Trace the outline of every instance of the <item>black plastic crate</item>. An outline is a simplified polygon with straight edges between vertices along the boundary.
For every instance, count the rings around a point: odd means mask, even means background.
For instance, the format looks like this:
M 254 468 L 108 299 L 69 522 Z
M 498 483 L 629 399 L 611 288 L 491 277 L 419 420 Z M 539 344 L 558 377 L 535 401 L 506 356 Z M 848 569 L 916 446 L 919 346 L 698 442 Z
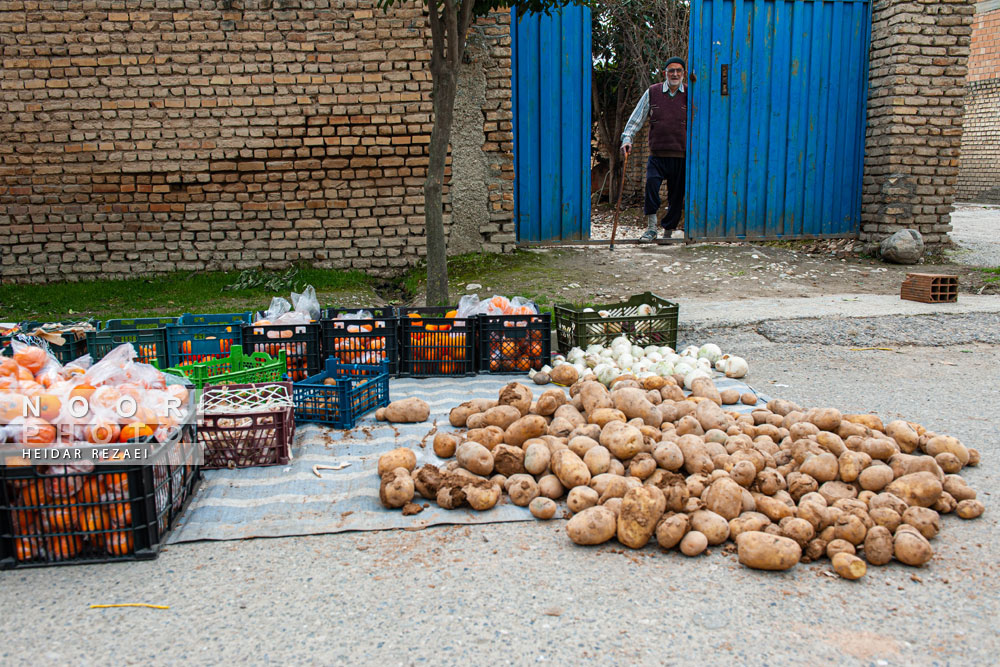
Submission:
M 293 382 L 303 380 L 320 372 L 322 368 L 321 335 L 321 328 L 319 323 L 295 324 L 245 325 L 242 330 L 243 349 L 245 353 L 264 352 L 277 359 L 281 350 L 286 351 L 287 361 L 287 378 Z
M 40 465 L 0 465 L 0 569 L 154 559 L 157 555 L 164 539 L 192 495 L 200 474 L 193 426 L 186 426 L 166 443 L 144 441 L 150 452 L 144 464 L 126 463 L 80 467 Z M 135 439 L 129 444 L 143 444 Z
M 325 423 L 339 429 L 349 429 L 354 427 L 359 417 L 389 403 L 389 378 L 387 361 L 377 365 L 340 364 L 334 359 L 326 359 L 324 372 L 292 385 L 295 417 L 296 421 Z
M 478 368 L 481 373 L 527 373 L 530 369 L 538 370 L 551 361 L 551 316 L 548 312 L 531 315 L 478 315 Z
M 567 305 L 554 305 L 558 351 L 565 353 L 574 347 L 585 348 L 592 344 L 608 345 L 615 338 L 624 335 L 635 345 L 642 347 L 649 345 L 676 347 L 679 309 L 679 305 L 646 291 L 621 303 L 592 306 L 594 312 L 585 312 L 580 308 Z M 653 314 L 639 314 L 641 305 L 650 305 L 653 310 Z M 601 315 L 602 310 L 608 312 L 606 317 Z
M 61 334 L 66 341 L 62 344 L 51 342 L 42 337 L 30 335 L 34 331 L 45 324 L 54 324 L 32 321 L 20 323 L 20 331 L 0 339 L 0 353 L 9 356 L 13 354 L 13 347 L 9 345 L 11 340 L 18 340 L 27 344 L 38 345 L 48 349 L 55 358 L 62 364 L 66 364 L 88 353 L 88 345 L 86 333 L 78 337 L 74 334 Z M 64 321 L 55 323 L 68 326 L 79 323 L 78 321 Z
M 137 355 L 136 361 L 149 364 L 156 361 L 160 367 L 166 367 L 169 363 L 166 344 L 166 326 L 177 323 L 177 317 L 115 319 L 106 321 L 97 332 L 88 332 L 87 337 L 88 350 L 96 363 L 115 348 L 126 343 L 132 343 Z
M 385 360 L 388 364 L 389 374 L 395 376 L 399 371 L 398 316 L 394 307 L 382 307 L 378 308 L 327 308 L 322 311 L 320 321 L 322 333 L 322 359 L 335 358 L 339 363 L 348 364 L 378 365 Z M 348 313 L 357 313 L 360 309 L 372 313 L 372 319 L 337 319 L 338 315 Z
M 456 309 L 445 307 L 400 308 L 400 362 L 399 375 L 413 377 L 450 376 L 461 376 L 474 375 L 476 371 L 476 345 L 477 317 L 461 318 L 445 317 Z

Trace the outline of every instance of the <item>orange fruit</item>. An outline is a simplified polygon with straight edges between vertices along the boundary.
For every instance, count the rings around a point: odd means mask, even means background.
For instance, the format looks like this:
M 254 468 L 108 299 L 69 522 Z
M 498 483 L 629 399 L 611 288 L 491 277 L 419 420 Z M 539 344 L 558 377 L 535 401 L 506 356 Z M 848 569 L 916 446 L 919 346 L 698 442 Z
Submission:
M 121 431 L 117 423 L 109 422 L 96 422 L 87 426 L 86 433 L 87 440 L 92 443 L 105 444 L 117 441 Z
M 114 525 L 121 527 L 130 526 L 132 522 L 131 511 L 131 502 L 127 501 L 112 503 L 107 506 L 109 516 Z
M 61 506 L 47 508 L 40 511 L 43 523 L 49 532 L 69 532 L 74 530 L 79 523 L 80 515 L 78 508 L 74 505 L 63 505 Z
M 22 489 L 21 494 L 21 501 L 24 506 L 35 507 L 43 505 L 47 503 L 49 499 L 45 491 L 43 480 L 39 479 L 34 481 Z
M 46 539 L 46 547 L 50 558 L 54 560 L 61 560 L 74 557 L 79 554 L 83 547 L 83 541 L 81 537 L 76 535 L 66 535 Z
M 95 392 L 96 388 L 89 384 L 80 384 L 72 388 L 69 394 L 69 398 L 80 397 L 89 401 L 91 395 Z
M 97 532 L 109 530 L 112 526 L 110 516 L 98 507 L 92 507 L 80 512 L 79 529 L 88 532 Z
M 94 475 L 87 480 L 76 496 L 76 500 L 80 503 L 88 504 L 89 503 L 99 503 L 101 496 L 104 489 L 104 482 L 100 475 Z
M 142 438 L 152 436 L 154 432 L 152 428 L 143 422 L 134 422 L 123 427 L 118 441 L 124 443 L 134 438 Z
M 48 361 L 48 356 L 42 348 L 34 346 L 27 346 L 15 352 L 13 356 L 14 361 L 22 367 L 28 370 L 33 374 L 38 374 Z
M 57 442 L 57 436 L 55 427 L 46 420 L 38 417 L 27 417 L 24 422 L 22 437 L 22 444 L 47 446 Z
M 24 399 L 21 395 L 15 394 L 0 395 L 0 424 L 7 423 L 16 418 L 24 416 Z
M 133 536 L 131 531 L 116 531 L 106 535 L 105 546 L 108 552 L 113 555 L 120 556 L 130 555 L 133 551 L 134 545 Z
M 17 377 L 20 368 L 16 361 L 13 358 L 4 356 L 5 357 L 0 357 L 0 376 Z
M 54 395 L 50 394 L 43 394 L 37 398 L 38 413 L 40 417 L 50 422 L 54 420 L 59 415 L 62 405 L 60 399 Z
M 15 548 L 17 561 L 28 561 L 33 560 L 38 557 L 39 551 L 37 547 L 39 539 L 24 538 L 16 539 Z

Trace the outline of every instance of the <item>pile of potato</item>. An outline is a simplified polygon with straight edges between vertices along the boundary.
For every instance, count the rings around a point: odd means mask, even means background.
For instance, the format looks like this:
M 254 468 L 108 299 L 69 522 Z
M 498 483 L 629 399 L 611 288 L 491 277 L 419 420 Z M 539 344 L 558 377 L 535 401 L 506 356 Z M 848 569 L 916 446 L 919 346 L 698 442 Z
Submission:
M 483 511 L 498 504 L 504 490 L 515 505 L 526 506 L 539 520 L 553 517 L 563 496 L 572 515 L 565 528 L 574 544 L 596 545 L 614 539 L 636 550 L 655 538 L 661 547 L 694 556 L 732 539 L 742 564 L 764 570 L 782 570 L 827 556 L 840 576 L 853 580 L 865 575 L 867 564 L 882 565 L 893 559 L 919 567 L 934 555 L 930 542 L 940 530 L 940 515 L 953 512 L 965 520 L 980 516 L 985 508 L 959 474 L 964 465 L 978 465 L 979 453 L 950 436 L 933 434 L 917 424 L 899 420 L 886 424 L 871 414 L 844 415 L 834 408 L 804 410 L 787 400 L 774 400 L 747 415 L 723 410 L 723 398 L 710 378 L 700 378 L 687 398 L 675 378 L 621 376 L 608 388 L 593 380 L 570 381 L 569 397 L 563 389 L 547 389 L 535 400 L 529 387 L 514 382 L 504 387 L 497 400 L 473 399 L 450 410 L 450 424 L 468 431 L 436 434 L 432 445 L 439 458 L 456 457 L 441 469 L 429 464 L 417 469 L 414 453 L 404 447 L 385 454 L 379 461 L 380 495 L 386 507 L 420 511 L 412 501 L 415 493 L 449 510 L 464 505 Z

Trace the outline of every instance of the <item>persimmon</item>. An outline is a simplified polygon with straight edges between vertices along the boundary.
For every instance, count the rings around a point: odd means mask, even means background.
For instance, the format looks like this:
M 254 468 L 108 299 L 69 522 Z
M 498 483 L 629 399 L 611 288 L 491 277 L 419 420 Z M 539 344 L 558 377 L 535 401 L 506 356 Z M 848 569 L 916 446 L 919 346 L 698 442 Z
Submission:
M 67 504 L 81 489 L 84 485 L 85 481 L 83 477 L 78 475 L 62 475 L 44 478 L 44 490 L 46 495 L 49 499 L 49 504 Z
M 118 441 L 121 431 L 120 427 L 115 422 L 96 422 L 89 425 L 86 430 L 86 438 L 90 443 L 105 444 Z
M 0 357 L 0 376 L 17 377 L 20 367 L 14 359 L 10 357 L 2 356 L 4 357 Z
M 57 436 L 55 427 L 45 419 L 38 417 L 29 417 L 24 420 L 22 431 L 22 443 L 28 445 L 48 446 L 57 442 Z
M 119 556 L 129 555 L 133 552 L 134 542 L 132 531 L 115 531 L 105 535 L 105 547 L 109 554 Z
M 125 443 L 134 438 L 140 438 L 151 437 L 154 432 L 150 426 L 143 422 L 133 422 L 122 427 L 119 438 L 119 442 Z
M 78 526 L 80 519 L 80 513 L 77 505 L 63 505 L 45 508 L 39 512 L 44 526 L 48 532 L 69 532 L 74 530 Z
M 33 480 L 33 481 L 21 490 L 21 504 L 28 507 L 36 507 L 44 505 L 50 500 L 45 492 L 44 479 Z
M 87 384 L 79 384 L 72 388 L 69 393 L 69 398 L 79 397 L 89 401 L 89 400 L 96 389 L 93 385 Z
M 26 346 L 14 352 L 13 359 L 17 364 L 35 374 L 39 373 L 48 361 L 48 355 L 42 348 L 35 346 Z
M 76 495 L 76 499 L 79 503 L 88 504 L 94 503 L 95 504 L 99 502 L 105 486 L 104 481 L 101 475 L 94 475 L 89 477 Z
M 118 527 L 126 527 L 132 525 L 131 506 L 131 502 L 127 501 L 114 503 L 107 505 L 107 512 L 114 525 Z
M 18 394 L 6 394 L 0 396 L 0 423 L 8 423 L 12 420 L 24 416 L 24 397 Z
M 521 371 L 528 372 L 531 368 L 531 360 L 527 357 L 522 356 L 517 359 L 515 366 L 516 370 Z
M 33 560 L 39 557 L 40 553 L 39 544 L 41 539 L 35 538 L 20 538 L 15 541 L 15 555 L 17 560 L 23 562 Z
M 43 394 L 37 398 L 38 416 L 47 421 L 52 422 L 59 415 L 62 405 L 60 399 L 56 396 L 52 394 Z
M 80 530 L 95 533 L 110 530 L 112 526 L 111 519 L 109 515 L 99 507 L 91 507 L 82 511 L 79 516 L 79 522 L 78 526 Z

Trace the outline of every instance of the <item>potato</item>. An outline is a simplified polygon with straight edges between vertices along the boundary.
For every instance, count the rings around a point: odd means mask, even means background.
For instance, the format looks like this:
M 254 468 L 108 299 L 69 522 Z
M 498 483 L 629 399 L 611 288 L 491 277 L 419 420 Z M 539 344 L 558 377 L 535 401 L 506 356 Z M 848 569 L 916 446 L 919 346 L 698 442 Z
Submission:
M 880 437 L 878 438 L 866 438 L 862 440 L 860 450 L 867 454 L 874 460 L 888 461 L 893 455 L 900 453 L 898 447 L 894 441 Z
M 436 466 L 430 464 L 426 464 L 419 469 L 412 472 L 411 477 L 413 478 L 415 490 L 423 497 L 429 500 L 435 500 L 438 490 L 444 478 L 443 474 L 439 470 Z
M 741 460 L 733 465 L 730 471 L 730 476 L 740 487 L 747 488 L 755 480 L 757 471 L 753 464 L 749 461 L 745 460 Z
M 433 450 L 436 455 L 441 458 L 451 458 L 455 453 L 458 444 L 458 440 L 454 435 L 443 432 L 437 432 L 433 440 Z
M 608 390 L 601 383 L 591 380 L 583 382 L 579 387 L 578 392 L 584 415 L 590 415 L 596 410 L 602 408 L 612 408 L 613 404 Z
M 579 436 L 583 436 L 595 441 L 599 440 L 602 431 L 601 427 L 595 424 L 586 424 L 584 425 L 578 425 L 567 437 L 567 441 Z
M 761 531 L 772 522 L 769 518 L 757 511 L 746 512 L 729 521 L 730 539 L 735 540 L 741 533 L 753 531 Z
M 494 467 L 494 458 L 491 452 L 484 446 L 478 442 L 470 441 L 466 441 L 459 446 L 456 452 L 456 457 L 461 466 L 472 473 L 485 476 L 492 474 Z
M 900 420 L 895 420 L 888 423 L 885 430 L 886 435 L 894 440 L 897 444 L 902 452 L 909 454 L 913 453 L 917 448 L 919 440 L 919 436 L 914 428 L 907 422 Z
M 731 420 L 715 402 L 710 400 L 706 400 L 698 403 L 695 409 L 694 416 L 705 431 L 715 428 L 725 431 L 728 427 Z
M 832 453 L 822 453 L 822 454 L 810 456 L 804 460 L 799 469 L 801 473 L 808 475 L 820 483 L 832 481 L 837 479 L 839 471 L 838 460 Z
M 692 415 L 686 415 L 675 422 L 675 433 L 679 436 L 690 434 L 701 436 L 704 435 L 705 430 L 697 419 Z
M 739 403 L 741 398 L 741 393 L 736 389 L 730 388 L 719 391 L 721 403 L 725 405 L 731 405 Z M 754 397 L 754 402 L 756 402 L 756 397 Z
M 534 479 L 527 475 L 518 475 L 508 486 L 507 491 L 512 503 L 518 506 L 525 507 L 529 505 L 531 501 L 538 497 L 540 493 L 538 486 Z
M 982 515 L 985 511 L 985 507 L 981 501 L 973 499 L 967 499 L 959 502 L 955 511 L 958 516 L 963 519 L 975 519 Z
M 377 469 L 378 474 L 381 478 L 388 472 L 401 467 L 406 469 L 408 473 L 414 469 L 416 465 L 416 457 L 413 451 L 408 448 L 402 447 L 391 450 L 381 455 L 378 460 Z
M 854 555 L 844 552 L 835 554 L 832 560 L 834 571 L 840 576 L 845 579 L 852 580 L 857 580 L 866 574 L 867 568 L 865 561 Z
M 523 451 L 523 470 L 533 475 L 541 475 L 548 469 L 551 456 L 548 446 L 544 442 L 536 441 L 527 446 Z
M 537 483 L 539 489 L 540 495 L 553 500 L 561 498 L 565 493 L 565 489 L 562 484 L 556 476 L 552 474 L 547 474 L 540 478 Z
M 888 528 L 881 525 L 877 525 L 869 530 L 864 541 L 864 556 L 868 563 L 879 566 L 884 565 L 890 562 L 893 556 L 893 544 L 892 531 Z
M 782 416 L 786 415 L 790 412 L 799 410 L 799 406 L 789 401 L 782 399 L 773 399 L 767 403 L 767 409 L 774 414 Z
M 566 488 L 589 484 L 591 477 L 589 470 L 580 457 L 568 449 L 556 451 L 552 456 L 550 466 L 552 471 Z
M 449 411 L 449 423 L 454 427 L 460 428 L 466 426 L 468 417 L 474 414 L 483 412 L 493 406 L 494 402 L 486 399 L 472 399 L 472 400 L 464 402 Z
M 789 436 L 794 441 L 807 438 L 815 440 L 820 431 L 819 427 L 808 421 L 802 421 L 789 425 Z M 790 418 L 791 414 L 786 416 L 786 420 Z
M 387 421 L 395 423 L 413 423 L 426 421 L 430 413 L 430 408 L 427 402 L 419 398 L 412 397 L 391 402 L 385 409 L 384 416 Z
M 812 408 L 806 414 L 806 419 L 811 423 L 823 431 L 834 432 L 839 428 L 842 418 L 840 411 L 834 408 Z
M 705 377 L 696 377 L 691 384 L 691 395 L 705 398 L 712 401 L 718 405 L 722 405 L 723 401 L 720 393 L 711 378 Z
M 630 459 L 643 450 L 644 442 L 641 432 L 637 428 L 618 422 L 611 422 L 603 427 L 599 440 L 600 444 L 607 448 L 612 455 L 621 460 L 626 460 Z
M 583 457 L 583 461 L 588 468 L 592 476 L 594 476 L 605 473 L 609 470 L 611 462 L 611 456 L 609 451 L 600 444 L 587 450 Z
M 414 482 L 410 475 L 410 471 L 404 467 L 398 467 L 382 475 L 379 492 L 380 500 L 384 506 L 391 509 L 400 508 L 412 501 L 415 489 Z
M 499 444 L 492 451 L 494 462 L 494 470 L 498 473 L 508 477 L 512 475 L 527 472 L 524 465 L 525 453 L 520 447 L 504 444 Z
M 616 519 L 620 516 L 621 510 L 622 498 L 610 498 L 605 501 L 606 502 L 598 503 L 614 512 Z
M 555 501 L 546 497 L 540 496 L 529 502 L 529 510 L 533 516 L 541 520 L 546 520 L 550 519 L 555 515 L 558 506 Z
M 944 491 L 948 493 L 957 501 L 961 501 L 975 499 L 977 495 L 976 491 L 967 486 L 966 482 L 961 476 L 950 474 L 944 477 L 942 486 Z
M 844 513 L 838 518 L 834 524 L 834 536 L 836 540 L 844 540 L 856 546 L 863 542 L 867 532 L 867 528 L 865 524 L 858 516 L 848 513 Z
M 842 420 L 867 427 L 869 429 L 884 432 L 885 428 L 882 421 L 877 415 L 871 414 L 847 414 L 842 416 Z
M 603 506 L 594 506 L 575 515 L 567 522 L 566 527 L 567 534 L 574 543 L 580 545 L 596 545 L 606 542 L 615 536 L 617 531 L 617 517 L 613 511 Z
M 856 552 L 855 546 L 851 542 L 841 539 L 832 539 L 827 543 L 826 553 L 827 557 L 831 559 L 838 553 L 847 553 L 854 555 Z
M 569 404 L 566 404 L 559 406 L 553 414 L 553 419 L 563 419 L 571 423 L 576 427 L 582 426 L 587 424 L 585 417 L 573 406 Z
M 873 464 L 862 470 L 857 480 L 862 489 L 874 492 L 879 492 L 895 479 L 892 469 L 888 465 L 878 464 Z
M 738 559 L 740 563 L 750 568 L 775 571 L 786 570 L 798 563 L 802 554 L 802 549 L 795 541 L 788 538 L 757 531 L 749 531 L 740 534 L 737 539 Z
M 901 528 L 894 537 L 893 544 L 893 552 L 896 559 L 905 564 L 918 567 L 928 562 L 933 556 L 933 549 L 927 540 L 917 530 L 905 530 Z
M 689 531 L 683 537 L 680 543 L 680 549 L 683 554 L 690 557 L 696 556 L 704 552 L 708 545 L 707 537 L 699 531 Z
M 504 437 L 504 442 L 509 445 L 519 447 L 526 441 L 540 436 L 546 434 L 549 425 L 546 419 L 539 415 L 528 415 L 519 419 L 507 427 Z
M 561 389 L 554 388 L 544 391 L 538 399 L 536 406 L 536 413 L 543 416 L 549 416 L 554 414 L 559 408 L 567 403 L 567 397 L 565 392 Z
M 623 463 L 619 460 L 615 458 L 612 458 L 611 463 L 609 467 L 608 473 L 613 474 L 619 476 L 625 476 L 625 469 Z
M 570 439 L 568 443 L 569 449 L 582 458 L 592 448 L 600 446 L 600 444 L 594 439 L 587 436 L 578 435 Z
M 884 527 L 888 529 L 890 533 L 894 533 L 897 528 L 902 522 L 902 516 L 894 510 L 888 507 L 878 507 L 869 511 L 869 516 L 876 525 Z
M 887 491 L 900 498 L 909 506 L 918 505 L 924 507 L 930 507 L 935 503 L 943 490 L 941 482 L 931 472 L 918 472 L 905 475 L 895 480 L 886 487 Z
M 765 495 L 772 496 L 786 489 L 787 484 L 783 476 L 776 470 L 772 468 L 766 468 L 757 475 L 755 482 L 755 488 L 761 493 Z
M 689 517 L 685 514 L 677 513 L 663 519 L 658 523 L 655 533 L 658 544 L 665 549 L 670 549 L 679 544 L 682 539 L 690 528 L 690 524 Z
M 533 396 L 531 389 L 517 382 L 511 382 L 504 387 L 499 393 L 498 406 L 507 405 L 517 408 L 522 416 L 529 414 Z
M 897 477 L 907 474 L 911 474 L 919 472 L 928 472 L 934 475 L 937 479 L 943 483 L 945 474 L 932 456 L 921 455 L 923 456 L 910 456 L 905 462 L 905 468 L 901 474 L 897 474 Z M 894 469 L 894 473 L 901 466 L 897 465 Z
M 614 408 L 624 413 L 627 419 L 640 418 L 648 426 L 659 427 L 662 422 L 662 415 L 659 409 L 648 400 L 644 391 L 640 389 L 625 388 L 617 389 L 610 394 Z
M 505 430 L 522 416 L 518 408 L 512 405 L 498 405 L 487 410 L 482 414 L 486 425 L 496 426 L 503 430 Z
M 742 487 L 729 477 L 723 477 L 713 482 L 706 491 L 703 498 L 708 509 L 724 518 L 727 522 L 737 517 L 741 513 L 743 500 L 742 493 Z
M 815 537 L 815 530 L 812 524 L 804 519 L 791 517 L 782 520 L 779 526 L 783 536 L 794 540 L 801 548 L 805 549 L 807 544 Z
M 817 443 L 835 456 L 839 457 L 846 449 L 844 442 L 836 433 L 821 431 L 816 437 Z
M 572 488 L 567 496 L 567 507 L 574 513 L 578 513 L 590 507 L 597 505 L 600 497 L 597 491 L 587 486 L 580 486 Z
M 932 507 L 936 511 L 940 514 L 946 514 L 954 512 L 957 508 L 957 501 L 951 494 L 944 490 L 941 495 Z
M 949 474 L 957 474 L 963 467 L 958 457 L 954 454 L 950 452 L 941 452 L 934 457 L 935 461 L 944 473 Z
M 672 472 L 679 470 L 683 465 L 684 459 L 680 449 L 674 442 L 660 442 L 655 448 L 653 452 L 653 456 L 659 467 Z
M 969 455 L 969 460 L 967 465 L 973 467 L 978 466 L 980 462 L 980 455 L 979 451 L 973 448 L 967 448 Z
M 464 481 L 460 478 L 447 477 L 439 488 L 436 501 L 439 506 L 444 509 L 455 509 L 465 504 L 466 499 L 464 491 L 459 482 Z
M 710 545 L 720 544 L 726 541 L 729 537 L 729 523 L 725 518 L 714 512 L 709 510 L 698 510 L 691 514 L 691 525 L 693 529 L 698 531 L 705 535 Z
M 665 499 L 662 493 L 658 488 L 649 486 L 641 486 L 629 490 L 623 498 L 620 513 L 617 520 L 617 533 L 618 541 L 628 547 L 635 549 L 644 547 L 653 534 L 665 508 Z
M 970 456 L 967 448 L 956 438 L 949 436 L 938 435 L 931 438 L 923 445 L 924 452 L 933 457 L 941 453 L 946 452 L 954 454 L 959 460 L 962 466 L 968 463 Z
M 576 383 L 579 378 L 579 372 L 576 367 L 569 363 L 565 363 L 554 367 L 549 373 L 550 378 L 554 383 L 565 386 L 570 386 Z
M 499 502 L 502 491 L 499 485 L 488 480 L 476 480 L 465 485 L 461 488 L 466 497 L 466 501 L 474 510 L 483 511 L 491 509 Z
M 870 509 L 875 509 L 881 507 L 886 507 L 892 509 L 901 516 L 908 506 L 902 499 L 890 492 L 885 491 L 876 495 L 869 504 Z
M 631 459 L 627 472 L 627 475 L 641 480 L 645 480 L 649 478 L 657 468 L 656 462 L 649 453 L 641 452 Z
M 836 500 L 840 498 L 856 498 L 858 492 L 856 488 L 843 482 L 837 481 L 830 481 L 821 485 L 817 492 L 827 500 L 828 504 L 832 504 Z
M 476 442 L 484 446 L 487 450 L 491 450 L 498 444 L 504 442 L 504 431 L 496 426 L 485 426 L 487 427 L 472 429 L 466 432 L 465 436 L 467 441 Z

